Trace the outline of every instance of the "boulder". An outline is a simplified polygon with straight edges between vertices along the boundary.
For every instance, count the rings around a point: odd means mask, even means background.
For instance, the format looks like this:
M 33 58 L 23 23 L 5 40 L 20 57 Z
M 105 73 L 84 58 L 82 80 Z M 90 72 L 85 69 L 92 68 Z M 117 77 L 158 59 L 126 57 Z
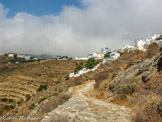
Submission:
M 162 118 L 162 102 L 161 100 L 157 106 L 157 111 L 160 115 Z
M 161 56 L 158 61 L 157 65 L 157 69 L 159 73 L 162 69 L 162 56 Z
M 151 79 L 147 77 L 150 75 L 148 73 L 144 73 L 142 77 L 142 81 L 145 83 L 149 81 Z

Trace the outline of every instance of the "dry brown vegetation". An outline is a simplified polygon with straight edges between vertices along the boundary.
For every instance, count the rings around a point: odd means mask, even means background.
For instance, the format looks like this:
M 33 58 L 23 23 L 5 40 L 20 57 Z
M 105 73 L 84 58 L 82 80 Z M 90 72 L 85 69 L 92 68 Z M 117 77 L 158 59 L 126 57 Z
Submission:
M 128 106 L 134 108 L 135 116 L 134 120 L 137 121 L 144 122 L 142 121 L 147 121 L 160 122 L 162 118 L 161 118 L 159 113 L 157 111 L 157 105 L 162 98 L 161 93 L 162 95 L 162 71 L 161 73 L 157 73 L 148 83 L 141 83 L 139 84 L 137 89 L 134 95 L 132 96 L 128 96 L 127 101 L 128 102 L 122 101 Z
M 102 81 L 107 80 L 108 80 L 109 76 L 109 73 L 105 71 L 101 71 L 103 72 L 96 73 L 94 76 L 94 80 L 96 81 L 95 88 L 98 89 Z
M 80 76 L 75 78 L 70 82 L 68 84 L 69 87 L 73 87 L 73 86 L 82 84 L 85 80 L 83 77 L 84 76 Z
M 37 114 L 42 117 L 42 115 L 47 114 L 44 112 L 48 111 L 48 112 L 53 108 L 66 101 L 68 97 L 69 96 L 65 97 L 65 94 L 68 89 L 69 85 L 68 84 L 74 81 L 71 80 L 66 78 L 69 74 L 69 73 L 73 72 L 75 68 L 75 64 L 80 62 L 81 61 L 65 60 L 53 60 L 37 62 L 29 63 L 11 64 L 7 64 L 8 60 L 7 58 L 2 56 L 1 58 L 0 65 L 2 68 L 0 75 L 0 115 L 5 115 L 7 114 L 15 116 L 23 115 L 26 116 L 36 107 L 44 101 L 48 99 L 48 101 L 54 100 L 56 102 L 55 106 L 48 109 L 47 105 L 50 105 L 50 102 L 42 105 L 47 108 L 44 110 Z M 84 81 L 76 81 L 76 82 L 75 86 L 77 84 Z M 8 67 L 6 68 L 4 70 L 4 67 Z M 55 96 L 54 98 L 52 97 Z

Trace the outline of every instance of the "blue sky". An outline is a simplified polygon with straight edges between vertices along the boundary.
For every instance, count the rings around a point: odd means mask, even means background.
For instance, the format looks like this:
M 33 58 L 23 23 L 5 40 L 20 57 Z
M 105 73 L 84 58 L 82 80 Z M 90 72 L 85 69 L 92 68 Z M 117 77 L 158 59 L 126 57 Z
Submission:
M 64 5 L 68 6 L 70 5 L 79 6 L 79 0 L 0 0 L 0 4 L 1 2 L 5 7 L 10 9 L 9 14 L 8 12 L 8 17 L 12 17 L 15 16 L 16 13 L 20 12 L 24 12 L 29 13 L 33 15 L 39 16 L 46 15 L 58 15 Z

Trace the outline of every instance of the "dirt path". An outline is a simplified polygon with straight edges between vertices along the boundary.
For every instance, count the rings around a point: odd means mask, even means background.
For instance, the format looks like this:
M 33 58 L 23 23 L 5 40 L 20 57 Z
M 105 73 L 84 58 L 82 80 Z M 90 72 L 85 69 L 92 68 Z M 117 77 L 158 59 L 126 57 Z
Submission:
M 70 100 L 68 101 L 51 112 L 41 121 L 43 122 L 130 122 L 131 118 L 129 114 L 130 110 L 122 106 L 119 106 L 96 99 L 85 95 L 88 92 L 94 89 L 94 87 L 95 81 L 90 81 L 88 82 L 83 84 L 79 86 L 74 87 L 72 90 L 71 95 L 72 93 L 72 98 L 68 99 Z

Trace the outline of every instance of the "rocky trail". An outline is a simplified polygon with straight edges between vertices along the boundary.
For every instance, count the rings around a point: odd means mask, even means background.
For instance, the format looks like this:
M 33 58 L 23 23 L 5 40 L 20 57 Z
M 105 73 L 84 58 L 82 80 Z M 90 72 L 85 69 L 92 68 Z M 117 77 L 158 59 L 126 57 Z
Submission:
M 129 109 L 122 106 L 118 106 L 111 103 L 106 102 L 89 96 L 85 93 L 87 93 L 94 89 L 94 87 L 95 81 L 87 81 L 87 82 L 81 85 L 75 87 L 71 89 L 71 91 L 72 97 L 65 103 L 52 111 L 46 116 L 44 118 L 42 121 L 43 122 L 130 122 L 131 120 L 130 111 Z

